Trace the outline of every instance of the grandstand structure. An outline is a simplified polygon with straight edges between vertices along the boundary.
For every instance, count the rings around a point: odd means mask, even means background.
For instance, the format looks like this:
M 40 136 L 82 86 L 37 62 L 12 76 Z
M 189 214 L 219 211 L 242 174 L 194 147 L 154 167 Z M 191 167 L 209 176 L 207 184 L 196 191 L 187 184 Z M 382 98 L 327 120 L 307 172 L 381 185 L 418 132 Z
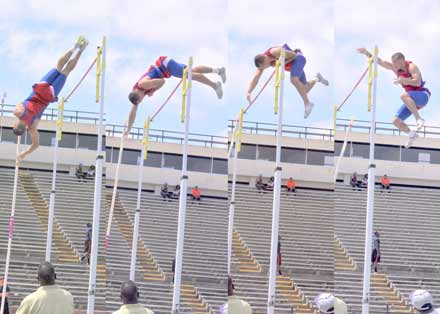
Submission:
M 275 313 L 315 313 L 314 299 L 320 292 L 334 292 L 334 236 L 333 219 L 334 215 L 333 194 L 334 187 L 333 178 L 333 160 L 334 150 L 332 130 L 328 129 L 283 125 L 283 131 L 281 159 L 283 184 L 289 177 L 293 177 L 297 183 L 296 193 L 287 193 L 284 188 L 281 194 L 280 217 L 280 228 L 282 259 L 282 275 L 278 275 L 276 281 L 276 296 Z M 232 273 L 237 295 L 251 304 L 254 313 L 266 313 L 268 289 L 271 236 L 273 191 L 259 192 L 255 187 L 255 180 L 261 174 L 267 182 L 273 174 L 275 162 L 276 124 L 243 121 L 242 147 L 237 162 L 237 180 L 235 213 L 234 221 Z M 231 132 L 236 121 L 230 121 Z
M 226 300 L 227 198 L 227 138 L 200 134 L 190 134 L 188 165 L 189 187 L 198 186 L 202 191 L 202 199 L 199 203 L 188 200 L 183 262 L 181 301 L 181 313 L 219 313 L 219 308 Z M 58 275 L 57 283 L 73 294 L 76 311 L 83 314 L 87 306 L 89 271 L 88 266 L 79 262 L 84 249 L 86 223 L 92 222 L 93 212 L 94 183 L 92 179 L 79 180 L 74 174 L 80 162 L 85 170 L 94 163 L 96 152 L 98 114 L 65 110 L 64 117 L 63 138 L 59 145 L 56 201 L 52 248 L 53 261 Z M 164 201 L 160 195 L 160 187 L 166 182 L 171 188 L 179 183 L 181 172 L 183 134 L 179 132 L 151 129 L 150 134 L 149 157 L 144 162 L 144 179 L 142 189 L 140 232 L 137 257 L 136 281 L 140 288 L 140 302 L 157 313 L 170 313 L 173 295 L 172 264 L 176 250 L 177 222 L 179 205 L 177 200 Z M 121 282 L 127 280 L 129 276 L 134 219 L 136 204 L 138 169 L 142 144 L 142 130 L 134 127 L 124 145 L 113 224 L 108 250 L 105 249 L 105 226 L 108 218 L 121 133 L 123 126 L 107 125 L 105 137 L 106 156 L 104 168 L 102 201 L 95 313 L 111 313 L 120 307 L 119 291 Z M 37 289 L 36 272 L 39 263 L 44 261 L 52 171 L 52 146 L 55 140 L 57 111 L 48 109 L 43 116 L 40 126 L 40 148 L 21 164 L 18 188 L 15 233 L 13 238 L 9 284 L 11 289 L 10 306 L 15 309 L 24 297 Z M 5 259 L 14 172 L 16 138 L 12 131 L 13 119 L 10 115 L 9 107 L 5 105 L 0 131 L 0 222 L 4 225 L 0 230 L 0 255 Z M 23 145 L 29 142 L 26 134 L 22 139 Z
M 381 234 L 381 261 L 378 274 L 371 273 L 370 313 L 413 313 L 408 301 L 409 293 L 416 289 L 426 289 L 432 293 L 435 305 L 440 303 L 439 262 L 440 248 L 437 242 L 440 233 L 437 228 L 440 217 L 438 210 L 440 179 L 438 175 L 440 168 L 440 128 L 424 127 L 419 133 L 420 137 L 410 149 L 405 147 L 407 137 L 400 135 L 392 125 L 385 123 L 377 123 L 375 155 L 376 179 L 373 230 L 378 230 Z M 335 189 L 335 237 L 337 245 L 335 271 L 335 294 L 346 301 L 350 313 L 361 313 L 365 233 L 365 223 L 367 195 L 365 189 L 353 189 L 350 185 L 350 177 L 354 171 L 361 176 L 368 172 L 369 126 L 368 121 L 356 121 L 348 137 L 347 147 L 341 162 Z M 339 157 L 348 125 L 348 120 L 338 120 L 335 136 L 335 155 Z M 379 183 L 380 177 L 385 174 L 391 178 L 391 191 L 382 191 Z

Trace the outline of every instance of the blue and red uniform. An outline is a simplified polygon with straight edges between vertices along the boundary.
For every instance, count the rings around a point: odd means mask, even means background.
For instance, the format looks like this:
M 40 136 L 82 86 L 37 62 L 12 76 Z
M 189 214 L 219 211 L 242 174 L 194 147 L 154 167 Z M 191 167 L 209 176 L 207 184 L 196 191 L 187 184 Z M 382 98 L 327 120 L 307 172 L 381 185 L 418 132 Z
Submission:
M 304 72 L 304 67 L 306 63 L 306 59 L 303 55 L 300 49 L 294 49 L 294 50 L 289 47 L 288 44 L 283 44 L 283 48 L 287 51 L 291 51 L 296 53 L 296 58 L 292 61 L 288 63 L 285 64 L 285 71 L 289 71 L 291 77 L 298 77 L 303 84 L 307 84 L 307 81 L 306 76 Z M 273 59 L 270 63 L 271 67 L 275 66 L 276 61 L 276 57 L 271 54 L 270 50 L 275 47 L 272 47 L 268 49 L 262 54 Z
M 420 86 L 404 85 L 403 83 L 402 86 L 414 101 L 416 104 L 418 109 L 422 109 L 428 102 L 431 95 L 430 89 L 425 88 L 425 82 L 421 77 L 421 82 Z M 399 109 L 396 116 L 403 121 L 407 119 L 412 114 L 404 103 Z M 410 78 L 413 77 L 409 71 L 409 67 L 412 62 L 406 60 L 405 69 L 401 69 L 397 71 L 397 77 Z
M 139 83 L 143 78 L 147 77 L 151 79 L 155 79 L 175 77 L 182 78 L 184 69 L 185 69 L 186 65 L 177 62 L 171 58 L 164 56 L 160 56 L 155 62 L 155 63 L 148 68 L 147 72 L 142 75 L 133 87 L 133 90 L 140 90 L 146 94 L 150 92 L 154 91 L 154 89 L 145 89 L 139 86 Z
M 32 86 L 33 91 L 22 103 L 25 109 L 23 114 L 19 119 L 25 122 L 28 128 L 30 128 L 35 120 L 36 119 L 41 117 L 46 107 L 52 102 L 57 101 L 57 97 L 64 85 L 66 80 L 66 76 L 62 73 L 55 69 L 51 69 L 40 81 Z

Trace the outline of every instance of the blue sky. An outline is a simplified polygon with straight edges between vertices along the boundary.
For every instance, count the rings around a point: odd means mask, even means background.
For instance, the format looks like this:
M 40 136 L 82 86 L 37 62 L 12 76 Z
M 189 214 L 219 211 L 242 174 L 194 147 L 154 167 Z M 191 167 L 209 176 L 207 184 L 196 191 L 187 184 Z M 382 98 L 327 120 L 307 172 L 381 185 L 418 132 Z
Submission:
M 438 84 L 435 80 L 435 73 L 439 73 L 439 26 L 436 19 L 440 12 L 438 1 L 400 1 L 399 8 L 391 1 L 364 1 L 322 0 L 300 1 L 278 0 L 274 1 L 252 0 L 229 1 L 215 0 L 118 1 L 114 0 L 88 1 L 84 0 L 56 2 L 49 0 L 0 0 L 3 16 L 0 22 L 0 92 L 8 91 L 7 102 L 15 104 L 28 95 L 33 82 L 39 79 L 73 43 L 78 34 L 85 34 L 90 40 L 90 45 L 64 89 L 67 94 L 93 60 L 97 46 L 103 34 L 108 36 L 108 60 L 106 106 L 107 118 L 112 123 L 121 124 L 125 121 L 129 108 L 127 95 L 135 81 L 159 55 L 168 55 L 184 63 L 191 54 L 196 64 L 227 66 L 228 74 L 224 100 L 218 101 L 213 91 L 207 87 L 194 84 L 193 94 L 191 131 L 210 134 L 226 134 L 226 120 L 235 117 L 240 108 L 246 105 L 245 96 L 249 80 L 254 72 L 253 56 L 269 47 L 286 42 L 302 49 L 307 58 L 305 71 L 308 77 L 319 71 L 330 80 L 330 88 L 317 84 L 309 96 L 317 105 L 309 119 L 303 120 L 303 103 L 290 83 L 286 80 L 285 124 L 330 127 L 332 123 L 332 106 L 341 101 L 366 65 L 366 60 L 354 51 L 358 46 L 372 47 L 376 42 L 379 46 L 381 55 L 388 56 L 399 49 L 418 65 L 433 94 L 430 105 L 421 112 L 431 124 L 438 124 L 440 112 L 436 107 Z M 401 89 L 392 84 L 393 75 L 381 70 L 379 79 L 378 120 L 389 121 L 399 106 Z M 276 122 L 273 112 L 273 82 L 246 116 L 246 120 Z M 69 109 L 97 111 L 98 107 L 94 102 L 94 77 L 90 75 L 68 104 Z M 177 94 L 154 122 L 153 128 L 180 130 L 184 127 L 179 122 L 180 98 Z M 370 118 L 365 110 L 366 80 L 342 110 L 342 117 Z M 153 98 L 146 99 L 140 108 L 136 125 L 141 125 L 146 116 L 160 105 L 177 83 L 178 79 L 171 79 Z M 376 11 L 374 23 L 368 16 Z

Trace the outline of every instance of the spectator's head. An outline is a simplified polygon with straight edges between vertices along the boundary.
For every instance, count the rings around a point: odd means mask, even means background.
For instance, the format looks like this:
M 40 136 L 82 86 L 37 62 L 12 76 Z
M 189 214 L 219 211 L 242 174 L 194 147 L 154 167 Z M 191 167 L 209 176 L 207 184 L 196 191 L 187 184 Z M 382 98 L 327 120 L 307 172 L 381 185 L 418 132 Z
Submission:
M 163 187 L 168 187 L 168 183 L 165 182 L 163 185 Z
M 199 189 L 198 186 L 195 186 L 195 189 L 198 190 Z
M 333 314 L 334 312 L 334 301 L 335 299 L 333 295 L 329 293 L 321 293 L 316 297 L 315 302 L 316 305 L 318 309 L 319 313 L 326 314 Z
M 175 188 L 175 190 L 180 190 L 180 185 L 176 185 Z
M 291 177 L 288 179 L 291 181 L 293 181 L 293 178 Z
M 274 181 L 274 177 L 272 177 L 274 176 L 270 177 L 270 181 L 273 182 Z
M 47 262 L 42 262 L 44 263 L 41 263 L 38 269 L 38 280 L 41 286 L 46 286 L 53 285 L 55 284 L 56 276 L 55 270 L 51 263 Z
M 387 178 L 387 174 L 384 174 L 384 178 Z
M 120 296 L 123 304 L 136 304 L 138 303 L 139 293 L 136 285 L 133 281 L 129 280 L 124 282 L 123 282 L 121 286 L 121 291 Z
M 258 177 L 259 180 L 262 180 L 263 177 L 261 173 Z
M 429 313 L 433 309 L 433 305 L 432 296 L 428 291 L 424 290 L 416 290 L 411 293 L 409 298 L 412 306 L 420 313 Z
M 90 229 L 92 228 L 92 223 L 87 223 L 86 226 L 89 230 Z
M 374 233 L 374 234 L 376 237 L 380 237 L 380 233 L 377 229 Z
M 228 296 L 230 296 L 234 295 L 234 290 L 235 288 L 233 282 L 232 277 L 229 276 L 228 279 Z

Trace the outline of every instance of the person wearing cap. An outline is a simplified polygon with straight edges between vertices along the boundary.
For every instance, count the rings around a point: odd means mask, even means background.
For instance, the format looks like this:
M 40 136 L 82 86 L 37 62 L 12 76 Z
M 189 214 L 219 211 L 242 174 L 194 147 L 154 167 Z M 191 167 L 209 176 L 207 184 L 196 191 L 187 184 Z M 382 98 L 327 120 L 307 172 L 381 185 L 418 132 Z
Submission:
M 413 308 L 417 310 L 418 313 L 423 314 L 440 314 L 440 309 L 435 309 L 433 305 L 432 295 L 428 292 L 429 291 L 419 289 L 414 291 L 410 294 L 409 299 Z
M 223 314 L 252 314 L 252 309 L 250 305 L 246 302 L 240 299 L 236 296 L 234 294 L 234 290 L 235 288 L 231 277 L 229 275 L 228 280 L 228 302 L 224 304 L 220 307 L 220 313 Z
M 379 231 L 376 230 L 373 237 L 373 243 L 372 260 L 372 267 L 374 271 L 374 272 L 378 272 L 378 268 L 377 267 L 380 262 L 381 258 L 380 241 L 380 235 Z
M 333 314 L 335 313 L 334 309 L 335 303 L 334 305 L 335 299 L 335 298 L 332 294 L 328 293 L 320 293 L 315 299 L 315 303 L 319 313 L 324 314 Z
M 120 297 L 123 304 L 118 311 L 113 312 L 113 314 L 154 314 L 154 312 L 149 309 L 144 307 L 138 302 L 139 294 L 138 289 L 136 285 L 133 281 L 129 280 L 122 283 L 121 288 Z
M 69 292 L 61 288 L 55 284 L 56 276 L 55 270 L 51 263 L 47 262 L 40 263 L 38 270 L 38 279 L 40 286 L 36 291 L 24 298 L 16 312 L 16 314 L 47 314 L 51 313 L 62 314 L 73 314 L 74 310 L 73 297 Z

